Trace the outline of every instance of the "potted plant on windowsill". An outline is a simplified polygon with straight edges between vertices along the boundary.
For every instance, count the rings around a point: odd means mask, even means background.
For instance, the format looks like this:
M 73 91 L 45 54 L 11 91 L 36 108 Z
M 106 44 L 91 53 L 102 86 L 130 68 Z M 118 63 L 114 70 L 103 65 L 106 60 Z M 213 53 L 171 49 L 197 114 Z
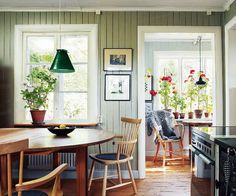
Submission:
M 30 74 L 26 76 L 26 82 L 23 84 L 24 86 L 21 92 L 22 97 L 25 102 L 25 108 L 29 108 L 30 109 L 31 117 L 32 115 L 33 124 L 40 124 L 44 123 L 44 118 L 46 111 L 45 109 L 48 107 L 47 101 L 48 99 L 48 94 L 54 90 L 55 86 L 57 80 L 50 71 L 46 67 L 42 66 L 38 67 L 36 67 L 31 70 Z
M 204 94 L 202 97 L 204 104 L 204 112 L 205 110 L 204 114 L 205 118 L 208 118 L 210 113 L 212 112 L 212 96 L 208 95 L 209 94 Z
M 207 84 L 208 79 L 207 79 L 205 74 L 201 71 L 197 74 L 197 76 L 198 78 L 201 74 L 202 80 L 206 82 L 205 85 L 196 85 L 195 90 L 196 88 L 197 96 L 197 109 L 195 109 L 195 117 L 197 118 L 201 118 L 203 113 L 202 104 L 202 103 L 204 100 L 204 96 L 206 92 L 206 88 L 208 83 Z
M 159 88 L 158 93 L 161 97 L 159 98 L 161 98 L 161 102 L 164 106 L 164 110 L 166 110 L 170 112 L 171 112 L 170 105 L 171 96 L 172 84 L 172 77 L 170 76 L 164 76 L 160 78 L 159 84 Z
M 184 82 L 186 86 L 185 89 L 185 95 L 187 100 L 188 110 L 189 108 L 188 117 L 190 119 L 194 118 L 193 117 L 193 104 L 196 98 L 197 94 L 195 83 L 195 80 L 193 76 L 195 72 L 195 70 L 190 70 L 190 73 L 188 77 Z
M 184 119 L 185 117 L 186 102 L 184 95 L 181 97 L 180 98 L 180 103 L 179 101 L 180 109 L 180 119 Z
M 177 119 L 179 118 L 179 114 L 178 110 L 180 103 L 180 96 L 176 89 L 174 88 L 172 92 L 173 94 L 172 98 L 171 96 L 171 101 L 170 105 L 172 106 L 174 110 L 173 114 L 176 120 Z

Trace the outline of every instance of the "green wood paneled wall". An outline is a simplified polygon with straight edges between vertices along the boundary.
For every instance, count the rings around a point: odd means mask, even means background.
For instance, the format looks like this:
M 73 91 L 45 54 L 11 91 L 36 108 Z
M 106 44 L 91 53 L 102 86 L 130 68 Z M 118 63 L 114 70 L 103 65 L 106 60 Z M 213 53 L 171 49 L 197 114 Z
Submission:
M 186 26 L 221 26 L 222 13 L 213 13 L 208 17 L 205 12 L 102 12 L 100 16 L 92 12 L 88 13 L 76 12 L 61 12 L 61 23 L 70 24 L 98 24 L 99 32 L 99 77 L 99 96 L 101 97 L 100 108 L 103 119 L 103 128 L 119 133 L 119 128 L 120 116 L 128 116 L 137 117 L 137 41 L 137 26 L 144 26 L 149 25 L 156 26 L 160 25 L 171 26 L 175 25 Z M 14 58 L 14 24 L 58 24 L 59 20 L 58 13 L 52 12 L 0 12 L 0 97 L 0 127 L 12 126 L 13 122 L 13 114 L 14 110 L 13 106 L 14 80 L 13 76 Z M 113 48 L 111 47 L 132 48 L 134 53 L 133 58 L 132 87 L 132 97 L 130 102 L 104 102 L 104 74 L 102 64 L 103 66 L 103 48 Z M 132 164 L 134 169 L 137 169 L 137 159 L 135 159 Z M 111 149 L 112 145 L 107 145 L 104 147 Z
M 226 25 L 236 14 L 236 1 L 234 1 L 231 5 L 229 11 L 225 11 L 224 13 L 223 20 L 223 24 Z

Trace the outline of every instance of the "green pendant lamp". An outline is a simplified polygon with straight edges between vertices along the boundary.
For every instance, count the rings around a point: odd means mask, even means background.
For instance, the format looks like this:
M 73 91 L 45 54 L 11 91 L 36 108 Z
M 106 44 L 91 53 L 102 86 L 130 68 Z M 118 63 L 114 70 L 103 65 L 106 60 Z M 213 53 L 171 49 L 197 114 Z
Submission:
M 52 64 L 50 68 L 50 71 L 56 73 L 70 73 L 75 72 L 75 70 L 68 55 L 68 54 L 67 50 L 63 49 L 57 49 L 57 52 Z M 59 13 L 58 11 L 59 17 L 59 28 L 60 36 L 59 34 L 60 41 L 60 45 L 61 43 L 61 37 L 60 39 L 61 33 L 61 0 L 59 0 Z
M 52 72 L 59 73 L 70 73 L 75 72 L 75 70 L 72 64 L 68 55 L 67 50 L 63 49 L 57 49 L 57 52 L 53 62 L 50 68 L 51 73 Z
M 201 75 L 201 70 L 202 72 L 201 67 L 202 69 L 201 53 L 201 48 L 202 38 L 203 37 L 199 36 L 196 42 L 197 43 L 199 44 L 199 57 L 200 71 L 200 76 L 198 81 L 196 81 L 195 85 L 200 86 L 205 86 L 206 84 L 205 80 L 204 82 Z

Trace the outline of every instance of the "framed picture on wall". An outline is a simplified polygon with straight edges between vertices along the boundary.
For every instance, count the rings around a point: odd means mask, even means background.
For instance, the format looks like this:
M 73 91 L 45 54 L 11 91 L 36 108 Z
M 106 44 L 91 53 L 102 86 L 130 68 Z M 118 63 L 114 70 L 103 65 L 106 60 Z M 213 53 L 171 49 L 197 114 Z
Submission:
M 132 71 L 132 50 L 133 52 L 132 48 L 105 48 L 104 51 L 104 71 Z
M 131 87 L 131 75 L 129 74 L 105 74 L 105 101 L 130 101 Z
M 145 77 L 145 101 L 148 101 L 146 102 L 151 101 L 153 100 L 153 96 L 150 94 L 150 90 L 154 89 L 153 88 L 153 77 L 151 76 L 147 76 L 149 77 Z

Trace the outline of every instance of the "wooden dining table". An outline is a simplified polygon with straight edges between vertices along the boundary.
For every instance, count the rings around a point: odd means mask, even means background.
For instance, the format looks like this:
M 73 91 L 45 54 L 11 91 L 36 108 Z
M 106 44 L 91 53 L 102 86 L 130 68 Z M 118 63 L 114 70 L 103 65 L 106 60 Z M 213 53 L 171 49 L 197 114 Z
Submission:
M 107 131 L 95 129 L 76 129 L 71 133 L 66 136 L 57 136 L 51 133 L 45 128 L 31 128 L 33 129 L 25 128 L 0 128 L 0 143 L 29 138 L 29 148 L 26 152 L 31 153 L 45 151 L 63 152 L 67 151 L 71 152 L 75 152 L 76 156 L 75 160 L 76 164 L 76 196 L 86 196 L 88 188 L 87 185 L 87 171 L 88 173 L 87 160 L 88 146 L 99 144 L 106 142 L 113 139 L 115 137 L 113 133 Z M 1 171 L 1 186 L 3 189 L 6 184 L 6 177 L 3 171 Z M 3 163 L 5 159 L 1 159 L 1 170 L 5 170 L 6 169 Z

